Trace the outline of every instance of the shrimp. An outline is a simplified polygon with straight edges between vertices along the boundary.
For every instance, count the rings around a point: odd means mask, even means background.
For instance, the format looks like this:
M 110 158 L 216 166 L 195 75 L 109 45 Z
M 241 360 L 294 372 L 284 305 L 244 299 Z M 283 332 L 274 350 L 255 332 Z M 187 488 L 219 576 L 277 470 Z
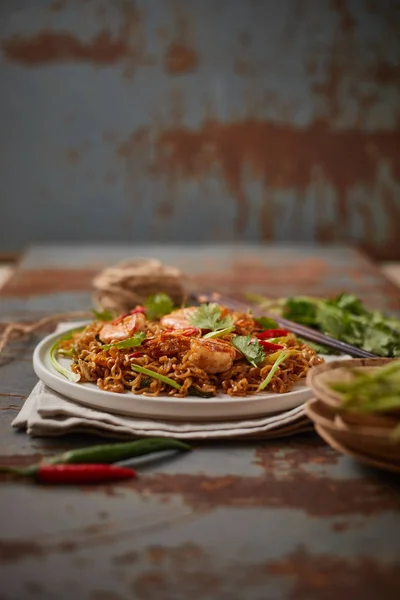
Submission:
M 201 369 L 210 374 L 220 373 L 226 371 L 232 367 L 236 354 L 236 350 L 226 341 L 215 339 L 191 338 L 191 351 L 187 359 L 190 364 Z
M 191 327 L 190 319 L 198 309 L 195 306 L 185 308 L 176 310 L 167 315 L 163 316 L 160 321 L 161 326 L 170 329 L 185 329 Z
M 231 315 L 234 321 L 235 327 L 236 332 L 241 335 L 246 335 L 250 334 L 255 329 L 256 323 L 254 319 L 250 314 L 237 312 L 231 312 Z
M 146 319 L 144 313 L 139 312 L 125 316 L 120 317 L 104 325 L 99 333 L 99 337 L 102 342 L 106 344 L 116 341 L 121 341 L 127 339 L 132 336 L 136 332 L 145 330 Z

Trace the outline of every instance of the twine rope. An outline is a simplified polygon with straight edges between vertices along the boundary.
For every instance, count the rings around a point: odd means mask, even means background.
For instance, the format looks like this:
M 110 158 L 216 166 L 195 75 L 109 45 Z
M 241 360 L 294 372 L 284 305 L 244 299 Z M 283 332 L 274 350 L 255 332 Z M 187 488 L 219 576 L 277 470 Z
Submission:
M 153 259 L 137 259 L 124 261 L 101 271 L 94 279 L 92 283 L 94 290 L 92 297 L 93 304 L 97 310 L 108 310 L 117 314 L 121 314 L 130 310 L 133 306 L 143 303 L 149 295 L 159 292 L 166 292 L 176 304 L 180 303 L 184 296 L 181 273 L 178 269 L 163 265 L 160 261 Z M 10 342 L 20 340 L 50 325 L 56 326 L 61 321 L 79 319 L 93 319 L 93 314 L 90 310 L 65 312 L 49 315 L 31 323 L 17 322 L 2 323 L 4 328 L 0 336 L 0 356 Z

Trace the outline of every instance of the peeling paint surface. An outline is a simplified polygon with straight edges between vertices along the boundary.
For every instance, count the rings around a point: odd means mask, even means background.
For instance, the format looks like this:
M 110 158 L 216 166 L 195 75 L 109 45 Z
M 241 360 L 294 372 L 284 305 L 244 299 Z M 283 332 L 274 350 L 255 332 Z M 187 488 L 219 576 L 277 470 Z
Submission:
M 284 0 L 278 3 L 251 1 L 112 0 L 76 2 L 23 0 L 17 4 L 3 2 L 0 7 L 0 108 L 3 123 L 0 144 L 0 178 L 5 212 L 1 225 L 3 250 L 19 250 L 31 242 L 60 240 L 181 242 L 258 241 L 351 242 L 367 250 L 378 259 L 400 258 L 400 193 L 400 43 L 400 9 L 397 0 Z
M 73 597 L 86 600 L 158 600 L 162 598 L 212 600 L 330 600 L 355 598 L 397 600 L 400 592 L 399 570 L 400 566 L 400 477 L 363 467 L 347 457 L 339 455 L 312 432 L 280 440 L 243 442 L 195 443 L 193 452 L 166 461 L 154 458 L 138 467 L 139 476 L 137 480 L 110 485 L 72 487 L 45 487 L 0 474 L 0 558 L 3 568 L 0 595 L 5 600 L 32 598 L 69 600 Z M 218 281 L 226 289 L 243 286 L 243 273 L 246 286 L 268 294 L 272 284 L 276 296 L 288 292 L 296 270 L 302 274 L 295 284 L 304 279 L 321 295 L 343 284 L 384 310 L 396 302 L 395 290 L 361 253 L 345 247 L 272 246 L 235 244 L 218 246 L 38 246 L 25 254 L 14 276 L 1 291 L 2 320 L 17 318 L 27 321 L 62 310 L 83 310 L 90 306 L 90 282 L 95 271 L 128 257 L 149 255 L 191 272 L 190 287 Z M 82 435 L 34 439 L 12 430 L 11 423 L 36 381 L 31 362 L 32 350 L 46 331 L 25 342 L 19 341 L 8 348 L 0 364 L 0 465 L 24 467 L 68 449 L 99 443 L 99 438 Z M 230 280 L 222 280 L 227 271 Z
M 40 313 L 52 306 L 57 306 L 57 310 L 77 310 L 90 304 L 91 279 L 101 270 L 131 256 L 134 247 L 135 255 L 155 258 L 179 268 L 185 278 L 189 291 L 203 291 L 207 289 L 217 289 L 234 296 L 240 296 L 244 291 L 263 294 L 269 297 L 289 296 L 301 294 L 331 297 L 345 291 L 356 294 L 369 306 L 389 310 L 400 311 L 400 300 L 397 286 L 382 276 L 378 268 L 361 253 L 352 248 L 335 245 L 311 246 L 304 244 L 270 245 L 272 244 L 190 244 L 183 247 L 172 244 L 160 245 L 140 244 L 133 247 L 129 245 L 79 245 L 69 244 L 33 246 L 20 263 L 20 267 L 2 289 L 4 308 L 21 318 L 28 304 L 33 311 Z

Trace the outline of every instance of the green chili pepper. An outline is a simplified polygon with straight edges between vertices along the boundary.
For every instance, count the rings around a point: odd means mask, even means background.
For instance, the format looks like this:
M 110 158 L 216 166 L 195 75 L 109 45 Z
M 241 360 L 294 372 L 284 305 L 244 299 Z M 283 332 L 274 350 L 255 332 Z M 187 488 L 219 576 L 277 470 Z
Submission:
M 182 450 L 187 451 L 191 449 L 190 446 L 178 440 L 170 438 L 149 438 L 128 442 L 112 444 L 98 445 L 86 448 L 69 451 L 48 461 L 52 464 L 102 463 L 111 463 L 155 452 L 167 450 Z

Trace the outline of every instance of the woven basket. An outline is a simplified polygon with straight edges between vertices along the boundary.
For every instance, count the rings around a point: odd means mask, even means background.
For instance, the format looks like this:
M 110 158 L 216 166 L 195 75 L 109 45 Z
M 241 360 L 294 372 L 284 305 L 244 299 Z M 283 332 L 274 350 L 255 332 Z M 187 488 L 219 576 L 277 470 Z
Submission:
M 322 427 L 317 425 L 315 427 L 316 431 L 325 442 L 335 450 L 340 453 L 349 456 L 362 463 L 380 469 L 392 472 L 400 473 L 400 464 L 397 462 L 393 462 L 387 459 L 381 459 L 378 457 L 369 455 L 368 453 L 358 451 L 354 451 L 350 448 L 342 444 L 326 430 Z
M 313 422 L 316 430 L 327 443 L 340 452 L 347 454 L 365 463 L 392 471 L 400 471 L 400 440 L 393 440 L 392 433 L 394 429 L 400 422 L 400 411 L 383 414 L 362 414 L 350 411 L 342 408 L 341 395 L 330 388 L 329 384 L 335 381 L 347 381 L 353 378 L 349 366 L 357 370 L 369 371 L 388 363 L 394 359 L 379 358 L 375 359 L 356 359 L 336 361 L 317 366 L 310 370 L 307 379 L 307 383 L 316 396 L 306 404 L 306 413 Z

